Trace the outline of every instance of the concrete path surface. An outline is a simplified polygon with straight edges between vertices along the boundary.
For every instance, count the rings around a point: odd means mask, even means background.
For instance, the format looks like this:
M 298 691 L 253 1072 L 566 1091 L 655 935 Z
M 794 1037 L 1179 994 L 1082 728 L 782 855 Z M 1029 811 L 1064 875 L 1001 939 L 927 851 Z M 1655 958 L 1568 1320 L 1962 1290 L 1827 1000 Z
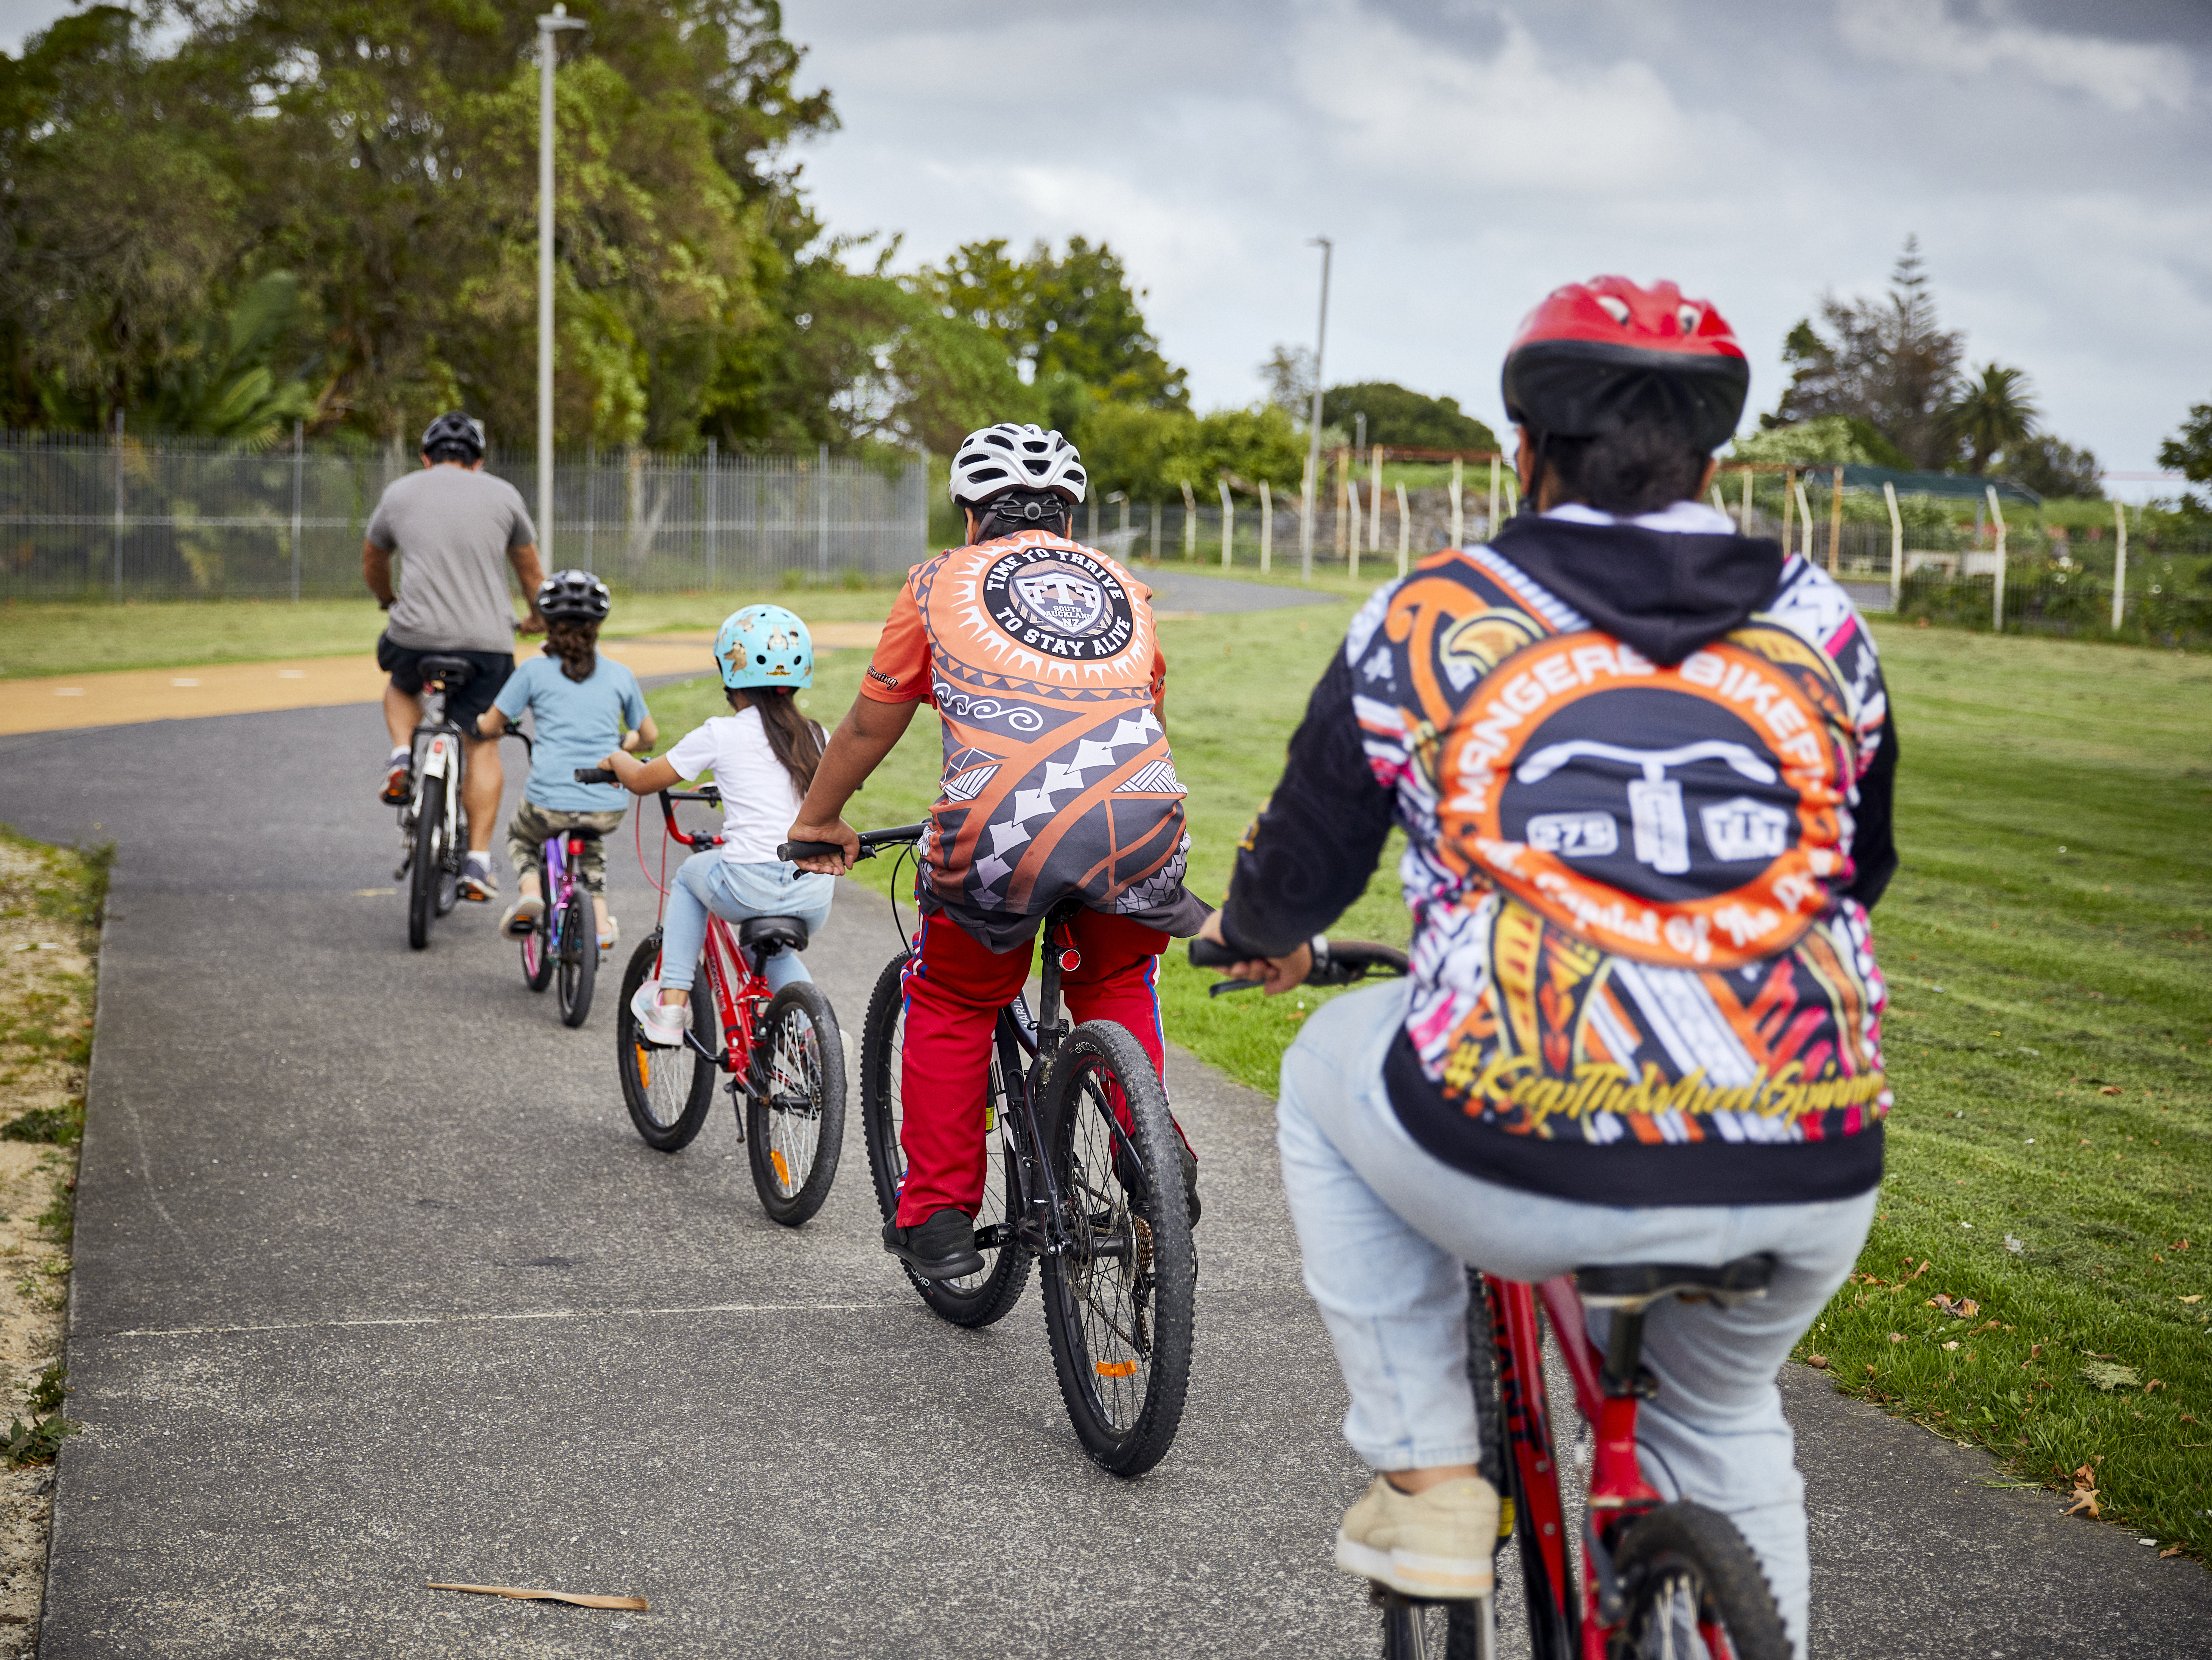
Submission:
M 836 1190 L 813 1224 L 787 1231 L 763 1218 L 725 1109 L 684 1154 L 652 1153 L 629 1130 L 613 1076 L 611 966 L 588 1026 L 572 1033 L 526 988 L 488 908 L 463 908 L 420 955 L 405 949 L 392 816 L 372 801 L 384 739 L 371 709 L 308 709 L 0 740 L 0 818 L 42 836 L 118 841 L 79 1201 L 70 1350 L 71 1412 L 89 1427 L 62 1456 L 42 1656 L 1346 1656 L 1376 1652 L 1360 1590 L 1328 1566 L 1332 1529 L 1364 1476 L 1336 1434 L 1343 1394 L 1299 1275 L 1275 1172 L 1267 1101 L 1177 1055 L 1170 1081 L 1204 1172 L 1198 1354 L 1182 1437 L 1158 1471 L 1125 1484 L 1082 1458 L 1057 1397 L 1035 1292 L 997 1328 L 962 1333 L 929 1316 L 881 1253 L 854 1101 Z M 1989 1461 L 1836 1396 L 1812 1373 L 1787 1380 L 1813 1496 L 1816 1652 L 1824 1657 L 2186 1655 L 2207 1651 L 2212 1578 L 2109 1528 L 2060 1518 L 2053 1494 L 1991 1490 Z M 856 1038 L 868 987 L 896 943 L 885 905 L 850 885 L 808 960 Z M 609 1613 L 426 1591 L 429 1579 L 644 1595 L 649 1613 Z M 635 941 L 653 910 L 625 836 L 611 856 L 615 908 Z

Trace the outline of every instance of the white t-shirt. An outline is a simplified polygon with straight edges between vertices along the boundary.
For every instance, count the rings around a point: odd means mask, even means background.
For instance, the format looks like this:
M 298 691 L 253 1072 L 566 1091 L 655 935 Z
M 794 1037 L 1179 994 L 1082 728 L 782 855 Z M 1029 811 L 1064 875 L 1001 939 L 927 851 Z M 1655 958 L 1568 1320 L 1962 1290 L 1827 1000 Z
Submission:
M 748 708 L 739 713 L 711 718 L 667 751 L 665 757 L 682 776 L 690 780 L 711 769 L 726 809 L 721 856 L 726 863 L 777 863 L 776 851 L 797 817 L 802 796 L 770 746 L 758 709 Z

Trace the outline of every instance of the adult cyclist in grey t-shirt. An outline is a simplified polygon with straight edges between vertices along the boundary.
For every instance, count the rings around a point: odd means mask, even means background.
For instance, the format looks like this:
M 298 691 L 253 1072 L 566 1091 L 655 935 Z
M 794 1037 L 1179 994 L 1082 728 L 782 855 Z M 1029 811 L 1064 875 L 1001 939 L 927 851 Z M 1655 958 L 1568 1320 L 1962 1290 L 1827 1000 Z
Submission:
M 468 855 L 459 888 L 462 898 L 487 902 L 498 892 L 489 852 L 504 785 L 496 740 L 476 738 L 477 722 L 514 670 L 514 634 L 544 632 L 536 597 L 544 578 L 532 524 L 520 493 L 507 482 L 485 473 L 483 429 L 465 414 L 451 411 L 436 418 L 422 435 L 422 471 L 399 477 L 386 489 L 368 526 L 363 552 L 364 579 L 391 618 L 376 649 L 379 666 L 391 675 L 382 702 L 392 747 L 386 763 L 383 801 L 402 806 L 411 794 L 413 731 L 422 717 L 421 659 L 430 653 L 463 657 L 476 667 L 471 682 L 448 695 L 446 711 L 468 737 L 462 804 L 467 818 Z M 519 626 L 514 614 L 505 569 L 511 563 L 530 611 Z M 395 592 L 392 561 L 395 551 L 402 557 L 399 581 Z

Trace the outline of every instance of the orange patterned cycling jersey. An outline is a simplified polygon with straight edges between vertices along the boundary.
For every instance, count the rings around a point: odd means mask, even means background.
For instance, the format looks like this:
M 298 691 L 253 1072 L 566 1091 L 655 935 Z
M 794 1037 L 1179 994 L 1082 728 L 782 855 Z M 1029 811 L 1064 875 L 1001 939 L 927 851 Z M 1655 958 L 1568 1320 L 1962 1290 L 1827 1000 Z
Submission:
M 1150 611 L 1150 592 L 1110 557 L 1058 535 L 1027 532 L 939 554 L 915 569 L 893 609 L 863 681 L 862 695 L 879 702 L 930 701 L 941 717 L 945 757 L 940 791 L 921 849 L 923 895 L 996 950 L 1027 939 L 1052 903 L 1072 894 L 1097 910 L 1154 918 L 1181 902 L 1187 849 L 1182 797 L 1158 710 L 1164 669 Z

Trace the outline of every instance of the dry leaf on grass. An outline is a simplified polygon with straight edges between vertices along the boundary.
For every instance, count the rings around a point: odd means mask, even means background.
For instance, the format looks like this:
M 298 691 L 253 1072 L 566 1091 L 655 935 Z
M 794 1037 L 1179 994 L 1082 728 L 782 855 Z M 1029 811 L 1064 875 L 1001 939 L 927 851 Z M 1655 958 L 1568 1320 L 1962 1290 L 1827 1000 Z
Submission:
M 616 1596 L 573 1593 L 548 1590 L 428 1581 L 428 1589 L 487 1594 L 520 1600 L 550 1600 L 589 1608 L 647 1612 L 648 1605 L 645 1597 Z
M 1807 1357 L 1808 1364 L 1813 1368 L 1824 1370 L 1829 1367 L 1830 1362 L 1828 1356 L 1814 1353 Z
M 2074 1489 L 2070 1498 L 2074 1500 L 2063 1514 L 2071 1515 L 2085 1512 L 2094 1520 L 2100 1516 L 2098 1491 L 2095 1486 L 2094 1471 L 2086 1463 L 2074 1473 Z
M 2176 1556 L 2181 1554 L 2185 1548 L 2184 1545 L 2178 1543 L 2159 1552 L 2161 1560 Z
M 1927 1300 L 1927 1304 L 1952 1317 L 1958 1318 L 1973 1318 L 1979 1313 L 1978 1304 L 1972 1298 L 1954 1299 L 1947 1294 L 1940 1294 Z

